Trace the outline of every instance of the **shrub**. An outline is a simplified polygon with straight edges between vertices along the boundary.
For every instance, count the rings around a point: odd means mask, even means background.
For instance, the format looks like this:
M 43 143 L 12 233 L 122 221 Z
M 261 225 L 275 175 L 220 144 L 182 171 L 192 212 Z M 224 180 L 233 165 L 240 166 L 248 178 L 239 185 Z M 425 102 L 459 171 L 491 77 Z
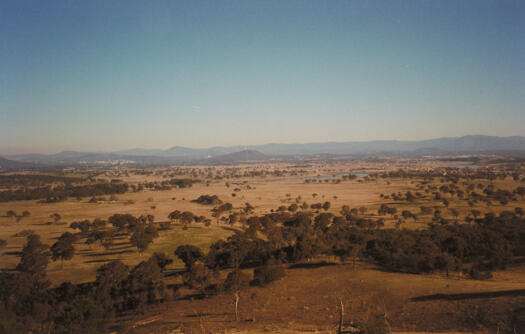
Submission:
M 198 290 L 203 292 L 207 286 L 208 286 L 212 276 L 212 273 L 208 270 L 209 269 L 200 263 L 196 263 L 189 267 L 183 275 L 183 284 L 190 288 Z
M 471 278 L 475 280 L 487 280 L 492 278 L 492 273 L 488 271 L 484 272 L 483 272 L 476 268 L 472 268 L 469 273 L 470 278 Z
M 260 286 L 264 286 L 272 282 L 280 279 L 285 276 L 285 268 L 281 265 L 265 265 L 265 266 L 258 268 L 254 270 L 254 278 L 252 282 L 251 281 L 252 285 Z
M 241 271 L 233 271 L 228 274 L 228 275 L 224 283 L 224 288 L 228 291 L 234 291 L 247 286 L 249 285 L 251 280 L 249 275 Z
M 202 195 L 197 198 L 198 199 L 192 200 L 192 202 L 204 205 L 217 205 L 222 204 L 222 202 L 218 197 L 217 195 Z
M 359 333 L 364 334 L 388 334 L 389 332 L 384 319 L 380 317 L 376 317 L 367 321 L 366 323 L 361 326 L 360 325 L 361 329 Z

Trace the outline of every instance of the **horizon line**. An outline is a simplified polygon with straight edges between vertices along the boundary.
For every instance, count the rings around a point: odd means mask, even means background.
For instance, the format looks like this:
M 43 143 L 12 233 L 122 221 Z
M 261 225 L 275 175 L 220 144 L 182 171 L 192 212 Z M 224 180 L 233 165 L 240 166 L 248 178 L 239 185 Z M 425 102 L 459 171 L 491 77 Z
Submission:
M 87 151 L 72 149 L 53 151 L 55 153 L 40 153 L 36 152 L 20 153 L 6 153 L 0 152 L 0 156 L 32 155 L 30 154 L 41 155 L 53 155 L 67 152 L 84 153 L 102 153 L 107 154 L 116 153 L 124 151 L 141 150 L 151 150 L 166 151 L 171 149 L 177 147 L 195 150 L 202 150 L 218 148 L 228 148 L 238 146 L 244 146 L 246 151 L 248 147 L 270 145 L 298 145 L 321 144 L 326 144 L 330 143 L 333 144 L 356 143 L 383 142 L 415 142 L 442 139 L 454 139 L 468 137 L 485 137 L 502 138 L 525 137 L 525 135 L 518 135 L 500 136 L 480 134 L 469 134 L 465 135 L 452 136 L 438 137 L 434 137 L 423 139 L 402 140 L 396 139 L 384 139 L 362 140 L 334 141 L 293 142 L 289 143 L 279 142 L 268 142 L 260 144 L 250 144 L 246 145 L 242 144 L 228 145 L 221 145 L 201 147 L 196 147 L 177 145 L 170 146 L 164 149 L 158 148 L 152 148 L 136 147 L 112 150 L 108 151 L 100 150 L 85 150 Z M 10 148 L 15 150 L 17 148 Z

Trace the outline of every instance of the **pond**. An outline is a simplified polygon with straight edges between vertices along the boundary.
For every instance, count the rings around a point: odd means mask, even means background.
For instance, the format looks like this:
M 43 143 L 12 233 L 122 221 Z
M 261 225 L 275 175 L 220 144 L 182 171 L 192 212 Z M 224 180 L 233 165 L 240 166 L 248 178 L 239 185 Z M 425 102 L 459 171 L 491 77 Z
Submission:
M 471 164 L 469 165 L 458 165 L 452 166 L 459 169 L 468 168 L 476 169 L 478 168 L 482 168 L 482 166 Z

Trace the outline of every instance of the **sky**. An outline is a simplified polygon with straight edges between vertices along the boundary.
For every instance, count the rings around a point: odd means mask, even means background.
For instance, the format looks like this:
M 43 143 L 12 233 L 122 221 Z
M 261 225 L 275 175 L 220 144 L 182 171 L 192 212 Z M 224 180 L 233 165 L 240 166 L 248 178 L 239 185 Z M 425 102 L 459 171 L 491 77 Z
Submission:
M 63 150 L 110 151 L 140 147 L 165 149 L 174 146 L 202 147 L 272 143 L 297 143 L 335 141 L 360 141 L 384 139 L 413 140 L 473 134 L 502 136 L 525 135 L 525 1 L 496 0 L 342 1 L 301 0 L 221 1 L 106 1 L 54 1 L 0 0 L 0 153 L 53 153 Z

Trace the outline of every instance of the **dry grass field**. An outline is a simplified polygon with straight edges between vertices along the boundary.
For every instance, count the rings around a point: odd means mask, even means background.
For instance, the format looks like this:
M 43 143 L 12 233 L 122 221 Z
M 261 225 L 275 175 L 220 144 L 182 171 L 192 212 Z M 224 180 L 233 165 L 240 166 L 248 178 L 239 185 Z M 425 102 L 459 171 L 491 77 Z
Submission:
M 129 322 L 136 325 L 137 333 L 166 333 L 166 329 L 178 328 L 182 333 L 224 333 L 241 332 L 260 333 L 267 332 L 290 333 L 323 332 L 334 333 L 338 323 L 340 299 L 345 304 L 345 324 L 370 322 L 378 318 L 386 318 L 392 332 L 430 332 L 447 333 L 460 332 L 493 333 L 492 328 L 506 329 L 504 323 L 513 317 L 525 320 L 523 309 L 525 305 L 525 268 L 520 267 L 501 272 L 496 272 L 493 279 L 488 281 L 477 281 L 439 275 L 415 275 L 384 272 L 368 265 L 335 264 L 316 267 L 315 263 L 309 263 L 310 268 L 289 268 L 285 278 L 263 288 L 253 287 L 241 291 L 240 302 L 240 322 L 234 322 L 233 294 L 225 294 L 204 299 L 180 300 L 165 303 L 140 316 L 129 318 Z M 434 300 L 416 301 L 412 298 L 439 295 L 460 295 L 457 300 L 450 300 L 443 297 Z M 510 291 L 521 290 L 521 294 L 499 297 L 491 297 L 489 292 Z M 519 309 L 514 315 L 509 312 L 513 309 Z
M 442 163 L 411 162 L 404 164 L 339 163 L 295 168 L 303 172 L 293 175 L 257 177 L 234 177 L 222 179 L 205 179 L 189 188 L 173 188 L 169 190 L 144 190 L 117 195 L 114 199 L 91 203 L 89 197 L 77 199 L 72 198 L 56 203 L 41 203 L 35 200 L 0 203 L 0 238 L 8 242 L 0 257 L 0 268 L 13 269 L 19 261 L 19 254 L 27 238 L 14 236 L 19 232 L 30 229 L 41 236 L 43 242 L 52 245 L 63 232 L 77 232 L 68 227 L 72 221 L 106 219 L 116 213 L 128 213 L 136 216 L 153 214 L 155 223 L 165 222 L 173 210 L 186 211 L 212 219 L 212 224 L 192 223 L 188 229 L 175 222 L 170 230 L 160 231 L 160 235 L 142 255 L 129 243 L 129 235 L 118 235 L 109 250 L 98 244 L 86 245 L 83 238 L 75 243 L 76 253 L 72 260 L 52 262 L 47 269 L 48 278 L 56 286 L 65 281 L 80 283 L 94 281 L 98 266 L 117 259 L 130 266 L 136 265 L 156 252 L 164 252 L 175 260 L 167 270 L 183 269 L 183 263 L 172 254 L 179 245 L 192 244 L 205 251 L 217 240 L 226 238 L 243 227 L 240 223 L 229 225 L 211 216 L 213 207 L 191 202 L 201 195 L 216 195 L 224 202 L 230 202 L 236 212 L 249 203 L 255 208 L 254 214 L 269 213 L 282 205 L 331 202 L 328 212 L 338 215 L 342 207 L 365 208 L 361 216 L 374 219 L 385 218 L 385 228 L 394 227 L 402 211 L 409 210 L 417 215 L 417 220 L 405 219 L 399 228 L 424 229 L 432 219 L 433 213 L 421 214 L 421 205 L 442 210 L 443 216 L 460 223 L 474 210 L 497 213 L 525 206 L 523 198 L 505 205 L 495 202 L 488 206 L 480 201 L 471 207 L 466 199 L 451 198 L 448 207 L 428 194 L 412 202 L 381 198 L 381 194 L 416 192 L 423 179 L 394 177 L 369 179 L 362 177 L 336 182 L 345 172 L 368 173 L 403 168 L 422 169 L 446 165 Z M 204 299 L 194 298 L 172 299 L 147 310 L 145 314 L 124 317 L 128 324 L 134 325 L 137 333 L 166 333 L 177 329 L 181 332 L 258 332 L 333 331 L 337 324 L 339 299 L 345 303 L 345 322 L 367 323 L 381 316 L 395 332 L 436 331 L 473 331 L 488 334 L 488 328 L 506 327 L 510 318 L 523 319 L 521 311 L 525 305 L 525 296 L 521 293 L 502 296 L 482 295 L 488 292 L 525 290 L 525 268 L 517 265 L 505 271 L 496 271 L 490 280 L 481 281 L 441 275 L 417 275 L 384 272 L 369 264 L 360 263 L 355 267 L 329 257 L 327 266 L 309 262 L 302 266 L 288 266 L 286 277 L 263 288 L 250 287 L 240 292 L 241 322 L 232 321 L 232 294 L 224 294 Z M 123 174 L 117 171 L 106 171 L 100 178 L 117 179 L 132 185 L 163 181 L 170 169 L 155 169 L 150 175 L 143 175 L 132 170 Z M 508 177 L 495 180 L 475 180 L 459 185 L 464 188 L 471 183 L 512 191 L 518 183 Z M 294 165 L 251 166 L 236 166 L 240 170 L 276 169 L 293 170 Z M 379 216 L 377 211 L 382 203 L 395 208 L 399 214 Z M 9 210 L 19 213 L 27 210 L 31 215 L 20 220 L 3 215 Z M 180 284 L 180 278 L 166 278 L 166 284 Z M 439 186 L 443 184 L 438 177 L 426 186 Z M 215 167 L 215 173 L 228 173 L 227 167 Z M 49 216 L 57 212 L 62 218 L 56 223 Z M 454 300 L 444 295 L 467 294 Z M 418 302 L 412 298 L 435 296 Z M 190 173 L 176 176 L 181 179 L 191 177 Z M 305 182 L 305 178 L 319 178 L 314 182 Z M 452 213 L 452 208 L 458 212 L 457 218 Z
M 155 221 L 166 221 L 169 213 L 174 210 L 188 211 L 211 218 L 211 210 L 214 206 L 204 206 L 190 201 L 204 194 L 217 195 L 222 201 L 232 203 L 234 208 L 241 208 L 247 202 L 254 206 L 256 214 L 266 213 L 283 205 L 287 206 L 295 202 L 296 197 L 301 196 L 300 204 L 306 201 L 308 204 L 329 201 L 332 205 L 330 211 L 337 214 L 343 205 L 358 207 L 364 206 L 375 211 L 383 201 L 379 196 L 381 193 L 404 192 L 411 189 L 411 183 L 404 180 L 382 180 L 371 182 L 363 182 L 362 178 L 336 184 L 330 183 L 305 183 L 302 177 L 280 178 L 243 178 L 227 181 L 213 181 L 208 187 L 203 183 L 194 184 L 191 188 L 177 188 L 166 191 L 145 190 L 137 193 L 128 193 L 117 196 L 115 203 L 89 203 L 89 198 L 71 199 L 56 203 L 40 203 L 36 201 L 23 201 L 0 203 L 0 214 L 12 210 L 18 213 L 27 210 L 32 214 L 18 222 L 13 218 L 0 215 L 0 239 L 7 240 L 8 245 L 0 259 L 0 267 L 7 268 L 13 267 L 19 261 L 16 252 L 20 251 L 25 241 L 25 237 L 13 237 L 16 233 L 29 229 L 40 235 L 45 243 L 52 244 L 64 231 L 74 232 L 68 227 L 71 222 L 87 219 L 92 220 L 96 218 L 106 219 L 116 213 L 127 213 L 137 216 L 144 214 L 155 215 Z M 77 242 L 79 254 L 61 268 L 57 262 L 48 268 L 48 274 L 53 281 L 71 280 L 75 282 L 84 282 L 94 279 L 95 270 L 102 262 L 119 258 L 128 264 L 133 265 L 141 261 L 136 250 L 125 245 L 106 251 L 101 247 L 94 245 L 90 248 Z M 186 231 L 176 228 L 168 232 L 164 232 L 143 255 L 146 258 L 154 252 L 164 251 L 171 254 L 174 249 L 182 243 L 194 244 L 205 249 L 213 242 L 230 234 L 228 227 L 214 224 L 209 228 L 197 223 Z M 337 175 L 348 169 L 339 166 L 324 169 L 316 168 L 308 172 L 311 177 Z M 129 177 L 121 177 L 122 181 L 132 184 L 146 182 L 161 181 L 162 177 L 133 174 Z M 60 222 L 49 225 L 44 224 L 53 220 L 49 216 L 56 212 L 62 216 Z M 420 225 L 408 222 L 407 226 L 416 227 Z M 234 192 L 234 188 L 241 188 L 240 192 Z M 230 182 L 229 188 L 224 184 Z
M 142 256 L 147 258 L 156 251 L 171 254 L 176 247 L 182 244 L 193 244 L 206 249 L 212 243 L 231 234 L 230 227 L 223 224 L 216 224 L 211 215 L 212 207 L 190 202 L 203 194 L 216 195 L 223 201 L 232 203 L 234 208 L 241 208 L 247 202 L 255 207 L 255 214 L 267 213 L 283 205 L 288 206 L 300 197 L 299 205 L 305 201 L 309 204 L 329 201 L 331 205 L 330 212 L 338 214 L 343 204 L 353 208 L 366 207 L 368 216 L 377 218 L 377 209 L 383 202 L 397 208 L 400 214 L 403 209 L 418 213 L 418 220 L 407 219 L 402 228 L 424 228 L 433 214 L 419 215 L 419 206 L 444 206 L 439 202 L 433 200 L 413 203 L 397 202 L 380 198 L 380 194 L 388 194 L 415 190 L 415 185 L 422 180 L 394 178 L 365 181 L 363 177 L 332 184 L 332 179 L 307 184 L 303 179 L 340 175 L 350 170 L 364 172 L 395 169 L 399 167 L 420 168 L 438 167 L 443 164 L 418 163 L 389 165 L 385 164 L 337 164 L 315 165 L 306 170 L 306 175 L 289 177 L 241 178 L 230 180 L 213 181 L 208 185 L 198 182 L 190 188 L 177 188 L 165 191 L 144 190 L 140 192 L 118 195 L 116 202 L 89 203 L 89 198 L 71 199 L 56 203 L 40 203 L 36 201 L 21 201 L 0 203 L 0 214 L 12 210 L 18 213 L 27 210 L 32 214 L 18 222 L 13 218 L 0 215 L 0 239 L 7 240 L 8 244 L 0 258 L 0 268 L 13 268 L 19 260 L 17 254 L 25 242 L 25 238 L 13 236 L 18 232 L 29 229 L 40 235 L 44 243 L 52 244 L 64 231 L 74 232 L 68 225 L 74 221 L 99 218 L 105 219 L 116 213 L 127 213 L 137 216 L 144 214 L 154 215 L 156 222 L 168 220 L 167 216 L 172 210 L 188 211 L 211 218 L 214 222 L 210 228 L 197 223 L 184 232 L 179 225 L 167 232 L 161 232 L 160 236 Z M 143 260 L 125 240 L 120 240 L 112 249 L 106 250 L 97 245 L 88 246 L 77 242 L 78 255 L 63 265 L 54 262 L 48 269 L 48 275 L 54 283 L 69 280 L 73 282 L 84 282 L 92 280 L 99 265 L 113 259 L 119 259 L 132 266 Z M 466 201 L 452 201 L 447 209 L 443 208 L 443 215 L 450 215 L 450 209 L 457 209 L 460 221 L 474 208 L 482 213 L 490 211 L 497 213 L 519 206 L 525 207 L 525 202 L 522 198 L 519 203 L 511 203 L 509 207 L 495 204 L 489 207 L 483 204 L 470 208 Z M 127 176 L 118 178 L 130 184 L 161 181 L 163 177 L 156 175 L 139 175 L 131 173 Z M 474 182 L 486 185 L 490 183 L 501 189 L 511 190 L 517 185 L 510 179 L 491 181 L 484 180 Z M 46 225 L 52 213 L 58 213 L 63 218 L 57 223 Z M 397 219 L 385 215 L 385 226 L 390 227 Z M 283 169 L 291 166 L 269 165 L 268 169 Z M 241 166 L 238 168 L 259 169 L 264 167 Z M 115 177 L 109 172 L 108 180 Z M 173 266 L 182 266 L 179 261 Z
M 7 240 L 8 245 L 0 259 L 0 267 L 11 268 L 19 261 L 16 252 L 20 251 L 25 241 L 25 237 L 13 237 L 16 233 L 29 229 L 40 235 L 45 243 L 52 244 L 64 231 L 74 232 L 68 227 L 71 222 L 87 219 L 92 220 L 96 218 L 106 219 L 116 213 L 127 213 L 135 215 L 150 214 L 155 216 L 155 221 L 166 221 L 169 213 L 174 210 L 188 211 L 211 218 L 211 210 L 214 206 L 204 206 L 190 201 L 204 194 L 217 195 L 222 201 L 232 203 L 235 208 L 240 208 L 247 202 L 255 206 L 255 213 L 264 213 L 283 205 L 289 206 L 298 195 L 308 203 L 330 201 L 333 207 L 331 211 L 335 213 L 344 205 L 377 207 L 381 201 L 379 194 L 385 191 L 394 192 L 407 190 L 407 185 L 403 182 L 395 183 L 387 186 L 385 182 L 377 183 L 366 183 L 355 180 L 339 184 L 325 183 L 314 183 L 306 184 L 301 178 L 289 179 L 278 178 L 266 179 L 241 179 L 232 181 L 228 188 L 223 181 L 216 181 L 207 186 L 203 183 L 198 183 L 189 188 L 177 188 L 166 191 L 145 190 L 137 193 L 127 193 L 119 196 L 115 203 L 89 203 L 89 198 L 71 199 L 56 203 L 40 203 L 36 201 L 23 201 L 0 203 L 0 215 L 11 209 L 19 214 L 26 209 L 32 214 L 18 222 L 13 218 L 0 216 L 0 239 Z M 141 261 L 135 249 L 117 244 L 115 248 L 108 251 L 99 246 L 94 245 L 90 248 L 77 242 L 79 254 L 70 261 L 65 263 L 63 269 L 57 262 L 48 268 L 48 275 L 55 282 L 70 280 L 74 282 L 86 282 L 94 278 L 96 268 L 103 262 L 113 259 L 122 259 L 126 264 L 134 265 Z M 142 256 L 147 259 L 153 252 L 164 251 L 171 254 L 176 247 L 182 244 L 194 244 L 205 249 L 213 242 L 230 234 L 229 226 L 213 224 L 210 228 L 205 227 L 201 224 L 196 224 L 184 232 L 179 226 L 168 232 L 164 232 Z M 128 178 L 123 176 L 122 180 L 131 184 L 162 180 L 157 176 L 132 175 Z M 49 216 L 56 212 L 62 216 L 60 222 L 49 225 L 44 224 L 53 220 Z M 233 198 L 234 188 L 241 188 Z M 235 185 L 244 182 L 254 182 L 244 185 Z M 309 174 L 317 175 L 317 169 Z M 250 185 L 252 189 L 248 190 L 246 185 Z M 328 175 L 326 171 L 321 175 Z M 318 194 L 315 198 L 311 194 Z

